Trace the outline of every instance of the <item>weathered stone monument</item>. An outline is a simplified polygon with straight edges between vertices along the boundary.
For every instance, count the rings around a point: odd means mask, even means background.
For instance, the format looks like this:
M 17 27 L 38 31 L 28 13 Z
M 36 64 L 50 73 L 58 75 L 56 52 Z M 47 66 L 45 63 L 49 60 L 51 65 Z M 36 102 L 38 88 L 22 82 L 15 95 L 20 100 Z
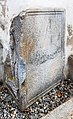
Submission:
M 11 65 L 11 69 L 13 78 L 10 78 L 9 81 L 14 82 L 17 88 L 17 90 L 16 92 L 19 99 L 20 99 L 20 103 L 22 103 L 22 108 L 24 109 L 26 104 L 27 105 L 31 103 L 29 102 L 34 99 L 32 98 L 36 97 L 44 91 L 55 83 L 61 80 L 62 79 L 64 79 L 63 71 L 64 65 L 64 48 L 65 24 L 65 10 L 63 9 L 29 9 L 19 15 L 15 18 L 14 19 L 11 26 L 11 33 L 10 31 L 11 37 L 11 43 L 10 41 L 12 54 Z M 12 89 L 13 91 L 13 87 L 11 87 Z

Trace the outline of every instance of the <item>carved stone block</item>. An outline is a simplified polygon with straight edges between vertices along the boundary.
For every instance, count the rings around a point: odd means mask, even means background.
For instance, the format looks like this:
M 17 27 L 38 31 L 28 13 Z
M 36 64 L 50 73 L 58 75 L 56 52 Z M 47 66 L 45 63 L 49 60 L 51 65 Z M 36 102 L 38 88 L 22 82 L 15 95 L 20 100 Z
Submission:
M 30 100 L 31 100 L 49 87 L 51 86 L 62 79 L 64 79 L 63 71 L 65 58 L 64 48 L 65 24 L 65 10 L 63 9 L 44 9 L 46 10 L 40 9 L 35 9 L 31 10 L 27 10 L 19 15 L 15 18 L 14 19 L 11 26 L 11 39 L 10 46 L 11 44 L 12 57 L 11 64 L 12 74 L 15 80 L 14 82 L 18 88 L 19 89 L 18 91 L 19 97 L 22 102 L 23 106 L 22 104 L 23 109 L 26 102 L 28 104 Z M 25 102 L 24 100 L 25 98 Z

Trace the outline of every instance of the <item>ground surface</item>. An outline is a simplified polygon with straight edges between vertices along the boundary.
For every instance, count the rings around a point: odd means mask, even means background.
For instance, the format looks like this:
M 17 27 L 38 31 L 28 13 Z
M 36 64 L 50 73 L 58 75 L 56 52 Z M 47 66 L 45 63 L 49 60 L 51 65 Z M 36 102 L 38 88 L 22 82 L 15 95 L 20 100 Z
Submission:
M 19 109 L 18 111 L 17 106 L 11 95 L 10 95 L 8 90 L 6 88 L 2 88 L 0 94 L 0 119 L 41 119 L 39 118 L 46 119 L 64 119 L 62 118 L 56 118 L 56 114 L 60 113 L 58 114 L 62 115 L 63 110 L 62 109 L 64 109 L 64 106 L 67 105 L 66 109 L 65 107 L 65 113 L 66 111 L 67 106 L 70 109 L 71 109 L 71 104 L 73 109 L 73 103 L 72 105 L 73 99 L 73 81 L 69 79 L 67 80 L 65 80 L 61 81 L 59 85 L 54 88 L 49 92 L 44 95 L 44 96 L 40 98 L 36 101 L 27 109 L 26 109 L 24 113 L 19 112 Z M 57 107 L 58 107 L 63 104 L 64 102 L 65 104 L 64 103 L 63 108 L 61 106 L 61 108 L 60 107 L 58 111 L 53 111 L 57 109 Z M 51 116 L 49 117 L 46 115 L 48 114 L 50 113 Z M 55 118 L 52 118 L 52 115 L 55 115 Z M 67 101 L 71 99 L 71 102 L 70 100 L 68 104 Z M 71 118 L 67 118 L 69 119 L 73 119 L 73 117 Z M 68 117 L 70 115 L 69 113 Z M 46 116 L 46 118 L 43 117 Z M 64 112 L 63 114 L 65 114 Z

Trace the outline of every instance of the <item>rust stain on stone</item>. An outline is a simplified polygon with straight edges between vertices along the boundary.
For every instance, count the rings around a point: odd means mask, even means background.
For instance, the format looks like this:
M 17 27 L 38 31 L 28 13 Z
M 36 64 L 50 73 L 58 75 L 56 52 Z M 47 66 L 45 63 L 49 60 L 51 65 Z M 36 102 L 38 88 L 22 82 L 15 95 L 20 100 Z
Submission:
M 10 66 L 5 66 L 6 72 L 5 73 L 8 79 L 9 78 L 11 80 L 13 80 L 12 72 Z
M 4 71 L 7 78 L 11 80 L 13 80 L 12 70 L 11 67 L 9 55 L 6 59 L 4 67 Z
M 30 57 L 35 48 L 35 40 L 31 39 L 26 39 L 26 37 L 24 35 L 23 37 L 22 50 L 23 54 L 22 52 L 25 63 L 26 62 L 27 62 L 29 57 Z

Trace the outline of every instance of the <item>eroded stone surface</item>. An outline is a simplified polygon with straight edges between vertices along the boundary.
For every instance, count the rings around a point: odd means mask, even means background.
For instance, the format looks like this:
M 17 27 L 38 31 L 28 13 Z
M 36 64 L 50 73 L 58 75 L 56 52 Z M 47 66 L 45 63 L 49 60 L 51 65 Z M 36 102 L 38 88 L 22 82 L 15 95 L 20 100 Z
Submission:
M 63 12 L 59 11 L 37 10 L 28 11 L 27 12 L 24 19 L 23 26 L 24 33 L 23 34 L 23 43 L 24 47 L 21 49 L 24 49 L 22 55 L 23 53 L 23 57 L 26 64 L 26 70 L 27 74 L 26 78 L 27 92 L 27 100 L 29 100 L 31 99 L 38 94 L 43 91 L 51 85 L 58 80 L 63 79 L 63 75 L 64 59 L 64 37 L 65 23 L 64 25 L 65 20 L 64 11 Z
M 46 89 L 50 86 L 57 81 L 62 79 L 64 78 L 63 74 L 64 60 L 64 45 L 65 19 L 65 11 L 63 10 L 59 10 L 58 12 L 58 9 L 52 10 L 52 9 L 50 10 L 27 10 L 26 14 L 21 16 L 22 15 L 20 15 L 15 18 L 14 19 L 11 26 L 11 32 L 10 30 L 11 40 L 10 44 L 11 46 L 11 56 L 12 54 L 11 62 L 12 76 L 14 77 L 16 84 L 20 91 L 20 95 L 24 94 L 25 91 L 27 100 L 28 101 Z

